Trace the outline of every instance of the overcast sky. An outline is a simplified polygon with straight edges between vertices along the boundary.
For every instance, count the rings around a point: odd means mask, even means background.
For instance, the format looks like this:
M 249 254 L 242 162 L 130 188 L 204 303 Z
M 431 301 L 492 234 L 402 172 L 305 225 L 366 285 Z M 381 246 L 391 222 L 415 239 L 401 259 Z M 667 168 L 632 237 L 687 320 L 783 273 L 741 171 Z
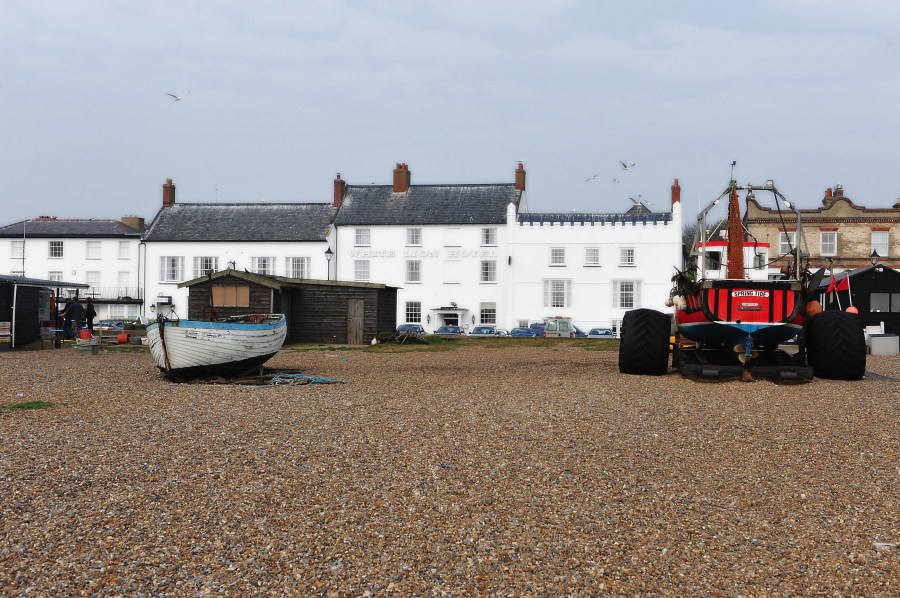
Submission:
M 659 210 L 667 209 L 672 179 L 680 178 L 687 212 L 726 188 L 732 159 L 740 183 L 774 180 L 787 197 L 808 208 L 819 204 L 825 189 L 840 181 L 856 204 L 890 207 L 900 195 L 900 3 L 890 0 L 630 1 L 520 0 L 282 0 L 0 1 L 0 170 L 3 178 L 3 225 L 38 216 L 113 218 L 134 214 L 150 219 L 160 206 L 163 181 L 174 178 L 179 202 L 330 202 L 335 172 L 352 184 L 389 183 L 395 162 L 409 163 L 413 184 L 512 182 L 516 161 L 522 160 L 528 173 L 527 198 L 531 211 L 625 211 L 638 194 Z M 618 160 L 637 165 L 624 173 Z

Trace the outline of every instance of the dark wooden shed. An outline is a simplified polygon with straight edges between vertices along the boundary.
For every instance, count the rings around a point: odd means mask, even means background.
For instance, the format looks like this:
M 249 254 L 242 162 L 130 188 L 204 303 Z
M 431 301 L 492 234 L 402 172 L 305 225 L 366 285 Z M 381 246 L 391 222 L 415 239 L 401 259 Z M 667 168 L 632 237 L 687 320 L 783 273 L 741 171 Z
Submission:
M 363 344 L 369 342 L 380 332 L 394 330 L 396 326 L 397 288 L 381 284 L 301 279 L 264 275 L 228 269 L 179 284 L 189 290 L 187 319 L 212 319 L 248 313 L 284 313 L 288 322 L 287 342 L 308 342 L 350 344 Z
M 41 339 L 42 326 L 56 326 L 49 318 L 55 318 L 57 306 L 52 303 L 53 297 L 59 297 L 63 289 L 79 290 L 88 288 L 88 284 L 70 283 L 30 278 L 19 276 L 0 275 L 0 330 L 0 348 L 15 348 L 30 344 Z
M 817 289 L 824 295 L 823 309 L 845 309 L 852 303 L 858 309 L 859 315 L 865 326 L 875 326 L 884 323 L 886 333 L 900 334 L 900 271 L 881 264 L 868 267 L 850 270 L 848 274 L 836 274 L 835 279 L 838 287 L 849 273 L 849 289 L 831 293 L 826 292 L 831 280 L 827 277 Z

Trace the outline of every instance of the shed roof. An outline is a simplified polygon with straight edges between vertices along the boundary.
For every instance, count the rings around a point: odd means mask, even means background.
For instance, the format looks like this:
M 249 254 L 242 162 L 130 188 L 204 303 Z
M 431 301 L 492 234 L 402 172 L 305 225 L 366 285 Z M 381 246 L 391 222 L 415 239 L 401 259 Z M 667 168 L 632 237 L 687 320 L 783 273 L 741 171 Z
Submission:
M 512 202 L 518 207 L 520 195 L 513 184 L 471 184 L 467 185 L 413 185 L 405 192 L 395 193 L 391 185 L 348 185 L 342 202 L 335 219 L 335 225 L 394 225 L 505 224 L 507 205 Z
M 38 218 L 14 223 L 0 228 L 0 237 L 5 238 L 73 238 L 98 237 L 140 237 L 141 232 L 117 220 L 109 219 L 72 219 Z
M 83 283 L 78 283 L 31 278 L 22 276 L 6 275 L 0 275 L 0 283 L 16 284 L 22 286 L 30 286 L 49 287 L 73 289 L 80 289 L 89 288 L 90 285 Z
M 212 281 L 227 277 L 236 278 L 278 290 L 282 288 L 306 285 L 337 286 L 344 286 L 366 288 L 395 288 L 384 284 L 347 281 L 341 281 L 310 279 L 302 279 L 267 275 L 231 269 L 227 269 L 179 283 L 178 288 L 191 287 L 206 282 Z
M 176 241 L 265 241 L 269 242 L 288 241 L 325 241 L 329 230 L 334 211 L 330 204 L 320 203 L 245 203 L 225 204 L 221 203 L 201 204 L 173 204 L 161 209 L 149 227 L 145 237 L 147 242 Z

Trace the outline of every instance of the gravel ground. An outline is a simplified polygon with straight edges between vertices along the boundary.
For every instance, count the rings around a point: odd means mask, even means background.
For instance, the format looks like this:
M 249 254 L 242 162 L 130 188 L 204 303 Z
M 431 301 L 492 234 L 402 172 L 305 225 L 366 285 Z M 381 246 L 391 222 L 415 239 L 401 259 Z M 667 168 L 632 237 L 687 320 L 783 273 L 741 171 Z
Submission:
M 897 596 L 900 588 L 900 385 L 896 380 L 826 381 L 792 384 L 691 381 L 676 374 L 658 378 L 621 376 L 615 353 L 590 351 L 570 343 L 550 348 L 463 346 L 451 351 L 283 351 L 268 365 L 344 380 L 347 384 L 274 387 L 173 384 L 161 379 L 146 352 L 76 356 L 69 350 L 17 351 L 0 355 L 0 404 L 45 400 L 54 408 L 0 412 L 0 595 L 441 595 L 796 595 Z M 869 358 L 869 370 L 900 379 L 900 357 Z

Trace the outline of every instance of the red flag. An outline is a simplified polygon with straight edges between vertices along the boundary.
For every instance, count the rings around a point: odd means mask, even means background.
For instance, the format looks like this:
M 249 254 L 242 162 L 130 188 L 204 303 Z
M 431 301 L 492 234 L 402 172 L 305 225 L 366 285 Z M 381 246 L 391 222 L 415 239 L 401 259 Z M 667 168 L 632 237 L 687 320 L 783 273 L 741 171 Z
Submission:
M 849 291 L 849 276 L 845 276 L 837 286 L 835 290 L 839 292 L 844 291 Z
M 833 276 L 832 275 L 831 280 L 829 285 L 827 288 L 826 293 L 832 293 L 835 289 L 835 277 Z

